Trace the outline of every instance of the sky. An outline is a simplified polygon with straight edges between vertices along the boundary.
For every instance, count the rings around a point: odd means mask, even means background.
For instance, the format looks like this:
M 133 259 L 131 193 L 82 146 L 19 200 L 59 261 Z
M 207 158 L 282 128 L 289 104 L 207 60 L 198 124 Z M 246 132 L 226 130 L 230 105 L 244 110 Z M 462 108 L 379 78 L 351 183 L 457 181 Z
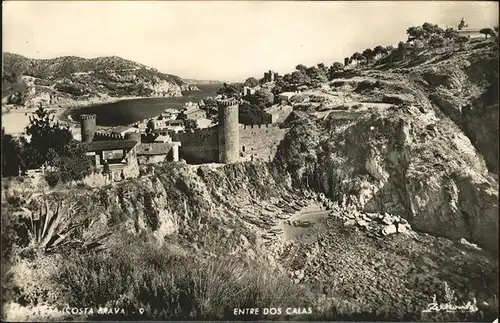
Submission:
M 498 26 L 498 2 L 472 1 L 275 1 L 4 1 L 2 11 L 3 51 L 18 54 L 32 58 L 53 58 L 61 56 L 77 56 L 88 58 L 103 56 L 118 56 L 145 64 L 161 71 L 187 78 L 230 81 L 243 80 L 250 76 L 260 77 L 269 69 L 282 73 L 292 72 L 297 64 L 309 66 L 324 63 L 329 65 L 366 48 L 394 44 L 407 38 L 406 31 L 408 27 L 430 22 L 443 26 L 457 26 L 463 16 L 471 29 Z

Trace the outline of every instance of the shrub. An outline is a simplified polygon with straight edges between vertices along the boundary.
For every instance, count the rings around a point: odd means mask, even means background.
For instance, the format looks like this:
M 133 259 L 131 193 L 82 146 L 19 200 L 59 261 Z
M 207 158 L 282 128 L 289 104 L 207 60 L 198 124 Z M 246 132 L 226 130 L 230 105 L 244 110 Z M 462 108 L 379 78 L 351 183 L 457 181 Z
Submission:
M 293 303 L 297 306 L 310 303 L 310 296 L 304 289 L 292 284 L 290 280 L 282 275 L 274 272 L 262 261 L 248 262 L 228 257 L 203 261 L 194 258 L 173 256 L 163 249 L 147 243 L 135 242 L 133 254 L 125 254 L 116 249 L 112 249 L 108 252 L 76 255 L 72 262 L 65 261 L 60 263 L 60 272 L 52 277 L 56 283 L 60 284 L 63 298 L 71 305 L 86 306 L 94 305 L 120 307 L 132 310 L 144 307 L 145 313 L 139 318 L 144 319 L 234 319 L 232 308 L 262 307 L 278 303 Z
M 60 173 L 58 172 L 56 172 L 52 171 L 54 172 L 49 172 L 45 175 L 45 179 L 47 183 L 50 187 L 54 187 L 58 184 L 60 183 L 61 179 Z

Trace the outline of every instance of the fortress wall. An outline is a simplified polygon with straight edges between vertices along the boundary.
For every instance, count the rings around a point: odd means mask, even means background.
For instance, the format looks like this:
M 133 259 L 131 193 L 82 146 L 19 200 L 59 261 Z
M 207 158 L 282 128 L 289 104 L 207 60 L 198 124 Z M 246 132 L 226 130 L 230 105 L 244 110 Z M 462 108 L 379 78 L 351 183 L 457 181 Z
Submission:
M 121 135 L 117 134 L 112 134 L 101 132 L 96 132 L 93 138 L 93 141 L 99 141 L 116 140 L 120 140 L 124 139 Z
M 218 130 L 216 126 L 210 128 L 200 129 L 193 132 L 171 134 L 173 141 L 180 141 L 181 145 L 179 148 L 179 156 L 184 159 L 189 163 L 213 162 L 217 162 L 219 153 L 218 144 Z
M 255 126 L 240 125 L 240 151 L 244 151 L 245 154 L 256 154 L 258 158 L 268 161 L 271 157 L 273 159 L 279 144 L 289 129 L 282 129 L 275 125 L 253 125 Z

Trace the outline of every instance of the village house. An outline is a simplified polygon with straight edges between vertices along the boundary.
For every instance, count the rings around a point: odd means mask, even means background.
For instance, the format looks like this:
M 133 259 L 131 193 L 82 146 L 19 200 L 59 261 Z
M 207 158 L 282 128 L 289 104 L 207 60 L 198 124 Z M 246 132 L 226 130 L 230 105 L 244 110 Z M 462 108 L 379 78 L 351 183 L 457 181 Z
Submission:
M 243 92 L 242 94 L 243 96 L 252 95 L 255 93 L 258 88 L 259 87 L 250 88 L 252 87 L 244 86 L 243 88 Z
M 180 112 L 178 109 L 174 109 L 168 108 L 169 109 L 165 109 L 161 114 L 161 118 L 162 117 L 166 119 L 175 120 Z
M 282 101 L 289 102 L 292 97 L 296 95 L 296 93 L 294 92 L 283 92 L 278 95 L 280 101 Z
M 172 139 L 170 135 L 167 134 L 169 133 L 164 133 L 166 134 L 159 134 L 154 140 L 154 142 L 159 143 L 168 143 L 172 142 Z
M 137 168 L 136 147 L 139 143 L 135 140 L 108 140 L 106 141 L 95 141 L 87 144 L 86 148 L 87 152 L 86 155 L 92 157 L 92 165 L 97 172 L 109 171 L 110 178 L 117 180 L 136 176 L 134 169 Z
M 166 161 L 179 161 L 179 146 L 182 144 L 179 142 L 174 142 L 166 143 L 157 142 L 153 143 L 142 143 L 137 146 L 137 156 L 139 165 L 150 163 L 160 163 Z

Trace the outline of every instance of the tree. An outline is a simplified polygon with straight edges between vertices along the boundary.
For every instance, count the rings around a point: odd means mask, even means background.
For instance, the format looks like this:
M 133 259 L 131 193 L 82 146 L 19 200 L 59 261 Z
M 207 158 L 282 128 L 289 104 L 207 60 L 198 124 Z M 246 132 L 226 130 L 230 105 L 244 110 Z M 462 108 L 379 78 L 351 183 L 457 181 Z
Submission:
M 305 72 L 298 70 L 293 72 L 292 71 L 290 82 L 296 85 L 300 85 L 305 84 L 310 82 L 310 78 L 307 76 Z
M 367 60 L 365 61 L 370 62 L 375 56 L 375 52 L 370 48 L 368 48 L 363 51 L 362 56 Z
M 485 35 L 485 39 L 489 38 L 488 37 L 488 36 L 492 36 L 492 37 L 496 35 L 495 31 L 493 29 L 489 28 L 484 28 L 479 31 L 480 33 Z
M 255 87 L 259 85 L 259 81 L 254 77 L 249 77 L 249 79 L 248 77 L 244 83 L 244 86 L 251 87 L 251 88 Z
M 54 166 L 56 170 L 47 174 L 51 180 L 53 185 L 61 182 L 78 181 L 91 174 L 92 170 L 91 162 L 88 156 L 86 156 L 86 145 L 73 140 L 71 140 L 64 148 L 48 165 Z
M 493 28 L 496 33 L 500 32 L 499 31 L 499 28 L 500 27 L 496 26 Z
M 323 63 L 319 63 L 317 66 L 318 68 L 325 76 L 329 74 L 328 73 L 329 68 Z
M 306 72 L 307 66 L 303 65 L 304 64 L 300 64 L 296 66 L 296 70 L 298 71 L 302 71 L 304 73 Z
M 272 92 L 275 97 L 275 101 L 279 93 L 281 93 L 284 92 L 285 88 L 290 85 L 289 84 L 285 82 L 283 77 L 278 77 L 275 82 L 275 86 L 273 87 Z
M 205 106 L 205 110 L 209 111 L 209 110 L 213 108 L 217 108 L 217 102 L 214 98 L 210 97 L 208 97 L 204 99 L 203 102 Z
M 184 110 L 183 110 L 179 112 L 176 118 L 176 120 L 181 120 L 185 121 L 187 118 L 187 116 Z M 154 120 L 153 123 L 154 125 Z
M 331 80 L 335 78 L 335 73 L 339 72 L 339 71 L 343 70 L 344 66 L 342 63 L 338 62 L 334 62 L 330 67 L 328 71 L 328 79 Z
M 27 166 L 31 168 L 37 168 L 48 162 L 52 161 L 58 154 L 62 153 L 66 146 L 73 138 L 68 126 L 61 126 L 58 122 L 54 122 L 54 116 L 49 113 L 41 104 L 38 109 L 30 119 L 30 123 L 26 128 L 26 134 L 32 137 L 27 145 L 26 150 L 26 158 Z
M 445 39 L 453 39 L 458 36 L 458 32 L 452 28 L 447 28 L 444 32 L 443 36 L 444 36 Z
M 426 32 L 422 27 L 418 26 L 412 26 L 414 27 L 409 27 L 407 30 L 408 37 L 408 41 L 411 41 L 415 39 L 420 39 L 424 36 Z
M 429 43 L 429 45 L 436 50 L 444 45 L 444 41 L 443 37 L 442 37 L 438 35 L 434 35 L 430 38 Z
M 422 28 L 424 31 L 425 32 L 424 37 L 429 38 L 433 35 L 437 34 L 441 34 L 445 31 L 437 25 L 435 24 L 431 24 L 427 22 L 425 22 L 422 26 Z
M 274 96 L 272 92 L 266 89 L 259 89 L 252 95 L 251 99 L 251 103 L 258 107 L 262 108 L 267 107 L 273 104 L 274 102 Z
M 269 123 L 269 114 L 267 113 L 261 108 L 255 105 L 246 104 L 240 107 L 239 112 L 239 121 L 241 124 L 252 125 L 266 124 Z
M 243 90 L 243 83 L 234 83 L 230 84 L 224 83 L 222 87 L 217 91 L 217 94 L 227 95 L 229 97 L 240 98 L 242 94 Z
M 376 55 L 384 55 L 388 53 L 387 49 L 384 47 L 379 45 L 377 46 L 373 49 L 373 51 L 375 54 Z
M 198 128 L 198 125 L 196 120 L 190 119 L 185 119 L 184 122 L 185 129 L 193 129 L 193 130 Z
M 17 140 L 11 135 L 5 133 L 5 130 L 2 126 L 1 133 L 1 146 L 2 152 L 1 156 L 2 164 L 1 172 L 3 177 L 15 176 L 18 175 L 19 169 L 26 169 L 23 160 L 23 148 L 22 143 Z
M 351 60 L 359 62 L 360 61 L 364 60 L 364 56 L 360 53 L 359 52 L 355 52 L 351 57 Z
M 316 84 L 327 82 L 328 80 L 327 76 L 325 74 L 322 69 L 317 68 L 317 67 L 314 66 L 309 68 L 306 71 L 307 76 L 310 77 L 311 81 Z

